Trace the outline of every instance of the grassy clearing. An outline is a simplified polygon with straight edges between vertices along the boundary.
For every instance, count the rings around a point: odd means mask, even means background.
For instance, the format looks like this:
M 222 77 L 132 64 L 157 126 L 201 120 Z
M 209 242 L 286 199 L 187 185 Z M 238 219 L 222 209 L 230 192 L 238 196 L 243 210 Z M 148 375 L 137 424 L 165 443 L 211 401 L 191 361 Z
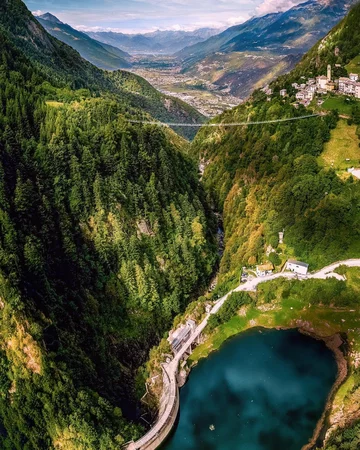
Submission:
M 51 107 L 58 108 L 64 105 L 64 103 L 63 102 L 53 101 L 46 101 L 46 104 Z
M 359 139 L 356 133 L 357 126 L 353 125 L 349 126 L 345 120 L 340 120 L 336 128 L 331 133 L 331 140 L 325 145 L 323 153 L 320 156 L 318 160 L 320 165 L 327 168 L 331 168 L 332 167 L 337 170 L 345 170 L 351 167 L 358 167 L 360 163 L 360 156 Z
M 338 110 L 339 114 L 341 114 L 350 115 L 352 112 L 352 108 L 356 100 L 352 98 L 352 99 L 347 98 L 349 97 L 343 96 L 339 96 L 335 97 L 330 97 L 326 99 L 322 106 L 322 109 L 327 111 Z
M 350 63 L 346 66 L 345 67 L 349 74 L 350 73 L 356 73 L 360 75 L 360 55 L 359 55 L 354 58 L 354 59 L 350 61 Z

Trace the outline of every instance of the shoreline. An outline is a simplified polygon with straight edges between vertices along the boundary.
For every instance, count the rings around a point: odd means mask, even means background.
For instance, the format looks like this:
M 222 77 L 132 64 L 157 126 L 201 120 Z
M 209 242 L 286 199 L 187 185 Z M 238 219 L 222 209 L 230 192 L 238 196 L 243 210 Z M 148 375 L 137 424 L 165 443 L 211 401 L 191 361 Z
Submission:
M 326 337 L 317 334 L 311 331 L 306 330 L 306 328 L 298 328 L 298 331 L 303 334 L 324 342 L 327 347 L 333 352 L 338 368 L 338 373 L 335 381 L 329 394 L 321 417 L 317 423 L 313 435 L 308 444 L 304 445 L 301 450 L 315 450 L 319 444 L 323 447 L 326 442 L 326 432 L 330 429 L 330 425 L 328 422 L 329 417 L 335 396 L 341 386 L 347 379 L 349 372 L 349 362 L 345 353 L 342 347 L 347 344 L 347 337 L 339 333 Z
M 302 325 L 291 327 L 283 327 L 279 326 L 275 327 L 256 326 L 248 328 L 235 334 L 224 341 L 221 345 L 231 338 L 247 331 L 256 329 L 295 330 L 302 334 L 310 337 L 319 341 L 323 341 L 328 348 L 333 352 L 337 364 L 338 370 L 336 379 L 327 398 L 323 412 L 315 427 L 313 434 L 308 443 L 303 446 L 300 450 L 315 450 L 319 445 L 323 446 L 326 441 L 326 434 L 330 427 L 328 421 L 335 395 L 341 386 L 347 379 L 349 372 L 349 362 L 343 347 L 347 345 L 347 336 L 341 333 L 336 333 L 330 336 L 322 336 L 314 331 L 308 329 Z M 197 364 L 200 361 L 198 360 L 187 367 L 186 376 L 182 376 L 182 382 L 181 387 L 185 384 L 191 371 Z M 214 351 L 219 351 L 221 347 L 210 352 L 208 356 Z

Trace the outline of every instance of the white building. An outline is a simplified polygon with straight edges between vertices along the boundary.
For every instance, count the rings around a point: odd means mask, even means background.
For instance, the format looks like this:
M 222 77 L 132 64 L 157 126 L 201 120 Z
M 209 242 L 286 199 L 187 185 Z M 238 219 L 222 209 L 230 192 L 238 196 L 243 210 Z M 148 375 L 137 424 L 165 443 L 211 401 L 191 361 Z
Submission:
M 273 273 L 274 267 L 272 263 L 268 263 L 266 264 L 260 265 L 256 267 L 256 273 L 258 277 L 264 277 Z
M 309 265 L 303 262 L 293 260 L 289 260 L 286 265 L 286 269 L 300 275 L 306 275 L 308 272 Z
M 328 82 L 328 78 L 325 76 L 318 76 L 316 79 L 317 88 L 325 90 Z
M 340 77 L 339 80 L 339 92 L 346 94 L 350 94 L 354 95 L 355 93 L 356 82 L 351 80 L 350 78 L 344 77 Z
M 304 100 L 306 95 L 305 91 L 300 91 L 296 93 L 296 99 L 299 100 Z
M 360 83 L 356 83 L 355 90 L 355 97 L 359 99 L 360 99 Z
M 331 81 L 332 77 L 332 69 L 330 63 L 327 67 L 327 78 L 329 82 Z
M 195 321 L 189 319 L 186 321 L 186 325 L 181 326 L 169 335 L 168 341 L 169 341 L 174 352 L 175 353 L 177 353 L 189 339 L 192 333 L 195 329 L 196 325 Z
M 308 89 L 300 91 L 296 94 L 296 99 L 299 100 L 305 100 L 312 101 L 314 97 L 314 92 L 311 90 Z
M 282 89 L 281 91 L 280 89 L 280 96 L 285 97 L 287 94 L 287 90 L 286 89 Z
M 349 77 L 351 81 L 355 81 L 355 82 L 359 80 L 359 75 L 357 74 L 351 73 L 350 72 Z

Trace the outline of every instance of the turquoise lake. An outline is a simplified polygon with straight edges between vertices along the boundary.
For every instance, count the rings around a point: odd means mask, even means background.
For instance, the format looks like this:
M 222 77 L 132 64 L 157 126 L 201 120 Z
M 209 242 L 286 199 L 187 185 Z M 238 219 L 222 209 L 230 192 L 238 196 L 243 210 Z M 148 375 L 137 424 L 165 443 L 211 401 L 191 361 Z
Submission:
M 178 423 L 172 435 L 164 446 L 162 450 L 298 450 L 309 441 L 322 414 L 328 396 L 337 374 L 337 365 L 333 354 L 322 342 L 303 335 L 294 330 L 284 331 L 256 329 L 239 335 L 227 341 L 219 351 L 202 360 L 192 371 L 186 384 L 180 391 L 180 413 Z

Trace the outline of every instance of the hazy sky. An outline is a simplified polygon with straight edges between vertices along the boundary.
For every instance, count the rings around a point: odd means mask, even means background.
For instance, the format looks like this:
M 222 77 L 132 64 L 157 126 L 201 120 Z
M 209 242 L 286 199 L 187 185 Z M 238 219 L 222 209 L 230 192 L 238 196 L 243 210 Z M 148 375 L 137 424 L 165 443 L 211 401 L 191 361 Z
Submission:
M 255 15 L 261 15 L 271 12 L 285 10 L 297 4 L 304 2 L 306 0 L 24 0 L 30 10 L 38 13 L 51 12 L 64 22 L 82 30 L 112 29 L 125 32 L 150 31 L 158 29 L 179 29 L 190 30 L 206 26 L 221 27 L 234 25 L 242 22 Z

